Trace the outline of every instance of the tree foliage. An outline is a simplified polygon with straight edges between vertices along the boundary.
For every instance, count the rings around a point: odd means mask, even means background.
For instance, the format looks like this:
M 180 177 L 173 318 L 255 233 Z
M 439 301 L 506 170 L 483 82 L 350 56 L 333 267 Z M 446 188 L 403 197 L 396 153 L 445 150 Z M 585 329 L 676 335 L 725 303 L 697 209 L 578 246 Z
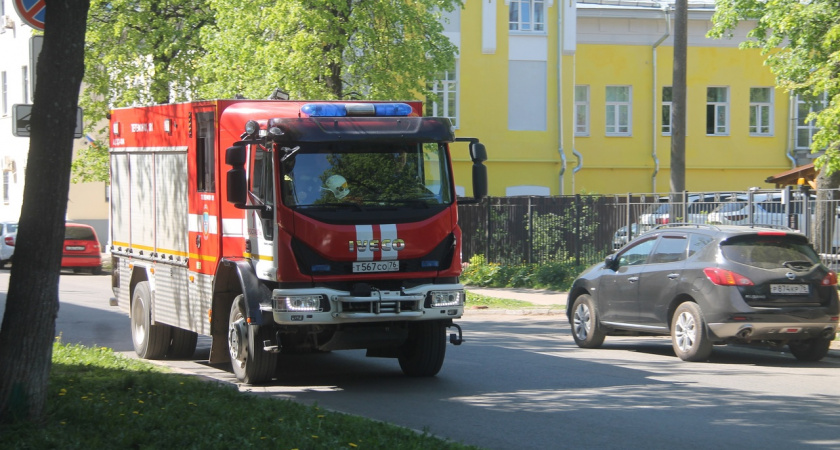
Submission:
M 741 44 L 741 48 L 760 48 L 767 58 L 767 63 L 777 78 L 777 86 L 798 94 L 818 97 L 823 94 L 827 95 L 828 106 L 820 112 L 808 116 L 805 120 L 813 120 L 820 129 L 813 137 L 812 152 L 826 151 L 816 162 L 827 173 L 836 172 L 840 167 L 840 78 L 840 11 L 835 0 L 718 0 L 716 6 L 717 10 L 713 18 L 714 25 L 709 34 L 713 37 L 731 37 L 733 31 L 741 22 L 748 21 L 755 27 L 748 33 L 748 39 Z
M 197 82 L 196 69 L 198 61 L 205 53 L 200 37 L 202 28 L 214 23 L 215 19 L 205 0 L 92 0 L 89 15 L 85 59 L 86 67 L 84 95 L 82 103 L 88 117 L 99 123 L 111 109 L 139 104 L 159 104 L 186 100 L 192 97 Z
M 275 87 L 289 93 L 292 98 L 315 99 L 339 99 L 355 97 L 370 99 L 411 99 L 423 94 L 428 82 L 453 65 L 456 48 L 442 33 L 441 13 L 460 5 L 460 0 L 288 0 L 277 2 L 273 0 L 209 0 L 217 19 L 216 26 L 203 30 L 202 37 L 208 52 L 201 63 L 202 82 L 198 89 L 203 97 L 228 97 L 239 94 L 252 98 L 265 98 Z
M 91 142 L 87 145 L 79 149 L 72 163 L 72 174 L 71 183 L 97 182 L 109 181 L 110 171 L 108 147 L 107 141 L 96 140 Z

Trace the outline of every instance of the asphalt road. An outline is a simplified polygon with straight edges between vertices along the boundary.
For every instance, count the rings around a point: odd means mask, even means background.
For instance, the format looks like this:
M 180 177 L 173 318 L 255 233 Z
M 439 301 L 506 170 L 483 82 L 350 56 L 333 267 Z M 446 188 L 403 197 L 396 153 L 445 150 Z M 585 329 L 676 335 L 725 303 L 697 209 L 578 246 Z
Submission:
M 276 382 L 264 387 L 239 386 L 241 390 L 301 402 L 390 422 L 469 444 L 493 449 L 616 448 L 687 448 L 840 449 L 840 359 L 831 357 L 819 363 L 801 364 L 787 353 L 717 346 L 709 363 L 684 363 L 674 356 L 668 338 L 608 338 L 603 348 L 592 351 L 575 347 L 563 315 L 507 315 L 470 312 L 460 321 L 466 341 L 461 347 L 449 346 L 446 363 L 438 377 L 422 379 L 404 378 L 395 360 L 364 358 L 364 351 L 343 351 L 326 354 L 281 356 Z M 63 341 L 106 346 L 133 357 L 128 318 L 124 310 L 108 306 L 110 277 L 64 273 L 60 287 L 61 307 L 56 327 Z M 193 361 L 165 361 L 172 368 L 235 384 L 230 368 L 206 365 L 209 340 L 202 338 Z M 4 308 L 8 271 L 0 271 L 0 308 Z

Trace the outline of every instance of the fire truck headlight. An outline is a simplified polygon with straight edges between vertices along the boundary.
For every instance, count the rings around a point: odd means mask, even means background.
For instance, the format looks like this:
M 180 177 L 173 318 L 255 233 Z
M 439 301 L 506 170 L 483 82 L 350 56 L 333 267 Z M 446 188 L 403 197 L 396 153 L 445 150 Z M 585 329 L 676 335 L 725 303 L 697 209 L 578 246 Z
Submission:
M 465 294 L 463 290 L 451 290 L 449 291 L 434 291 L 430 292 L 431 302 L 430 301 L 431 307 L 443 307 L 462 306 L 464 303 Z
M 315 311 L 319 311 L 321 308 L 321 295 L 302 295 L 300 296 L 295 296 L 273 297 L 274 309 L 280 311 L 296 312 Z

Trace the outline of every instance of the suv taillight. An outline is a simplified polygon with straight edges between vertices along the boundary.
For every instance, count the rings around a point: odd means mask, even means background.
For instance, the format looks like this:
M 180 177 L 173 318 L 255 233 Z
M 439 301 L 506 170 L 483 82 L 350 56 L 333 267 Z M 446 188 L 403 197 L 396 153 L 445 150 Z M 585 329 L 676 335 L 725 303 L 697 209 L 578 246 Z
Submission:
M 656 224 L 664 225 L 669 223 L 669 217 L 660 217 L 655 220 Z
M 727 286 L 751 286 L 755 284 L 750 279 L 746 277 L 731 271 L 719 268 L 705 268 L 704 273 L 711 282 L 716 285 Z
M 833 271 L 829 271 L 829 272 L 823 279 L 821 283 L 824 286 L 833 286 L 838 284 L 838 278 L 837 273 Z
M 4 240 L 5 244 L 9 246 L 15 246 L 15 238 L 12 236 L 6 236 Z

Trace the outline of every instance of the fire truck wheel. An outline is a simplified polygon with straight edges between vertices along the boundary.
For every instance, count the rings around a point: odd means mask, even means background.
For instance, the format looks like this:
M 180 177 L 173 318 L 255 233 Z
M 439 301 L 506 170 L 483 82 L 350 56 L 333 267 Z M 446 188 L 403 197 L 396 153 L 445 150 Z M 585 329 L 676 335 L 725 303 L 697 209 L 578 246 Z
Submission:
M 197 345 L 197 333 L 187 330 L 175 327 L 171 327 L 171 342 L 167 354 L 167 358 L 172 359 L 189 359 L 195 352 Z
M 131 308 L 131 328 L 134 347 L 138 356 L 145 359 L 159 359 L 164 357 L 169 347 L 170 339 L 170 326 L 161 324 L 151 325 L 151 292 L 148 281 L 137 283 L 132 297 Z
M 427 377 L 436 375 L 439 371 L 445 358 L 446 346 L 446 324 L 441 321 L 428 321 L 410 324 L 408 339 L 401 347 L 398 358 L 399 364 L 405 375 L 415 377 Z
M 238 380 L 247 384 L 259 384 L 270 380 L 275 372 L 277 361 L 277 353 L 267 352 L 263 349 L 262 341 L 273 339 L 270 327 L 249 326 L 246 322 L 245 300 L 243 295 L 239 295 L 234 300 L 231 310 L 229 319 L 228 338 L 229 352 L 234 373 Z

